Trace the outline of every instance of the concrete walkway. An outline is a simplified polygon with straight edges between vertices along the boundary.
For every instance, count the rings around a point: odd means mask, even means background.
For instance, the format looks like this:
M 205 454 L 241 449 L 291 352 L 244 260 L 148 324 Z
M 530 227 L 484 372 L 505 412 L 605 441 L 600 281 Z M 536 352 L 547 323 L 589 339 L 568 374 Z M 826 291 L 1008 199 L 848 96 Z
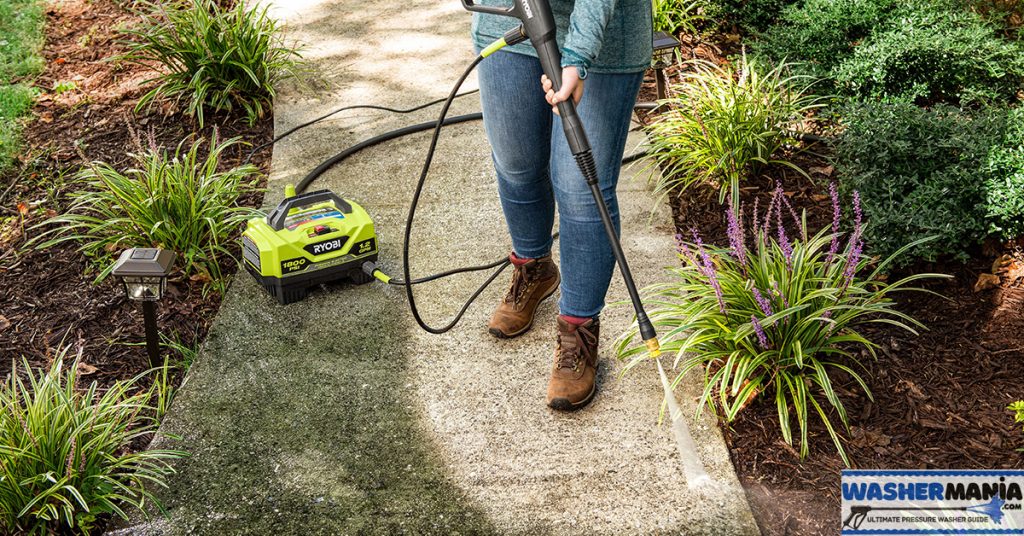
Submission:
M 629 325 L 629 307 L 612 307 L 602 316 L 602 388 L 591 407 L 568 416 L 547 410 L 543 398 L 554 341 L 555 300 L 543 304 L 535 329 L 519 339 L 497 342 L 483 328 L 492 305 L 505 289 L 505 277 L 487 291 L 457 329 L 442 337 L 418 330 L 399 287 L 337 285 L 290 306 L 277 306 L 246 274 L 240 274 L 228 293 L 217 322 L 165 422 L 160 446 L 190 450 L 167 489 L 159 491 L 170 517 L 132 523 L 117 534 L 483 534 L 615 534 L 632 533 L 757 534 L 716 424 L 709 417 L 690 425 L 703 463 L 717 485 L 692 491 L 687 485 L 671 431 L 656 424 L 662 392 L 652 365 L 620 378 L 610 342 Z M 470 17 L 455 0 L 303 1 L 279 2 L 275 13 L 287 21 L 291 37 L 309 45 L 305 54 L 329 83 L 326 92 L 284 88 L 275 109 L 278 132 L 344 104 L 372 103 L 406 107 L 441 97 L 472 57 L 468 36 Z M 446 130 L 418 216 L 414 273 L 419 275 L 498 258 L 509 250 L 482 125 L 469 123 Z M 429 139 L 425 133 L 365 151 L 328 173 L 318 184 L 359 201 L 376 218 L 383 268 L 399 275 L 401 238 L 408 201 Z M 284 186 L 339 149 L 386 130 L 435 118 L 436 108 L 406 117 L 377 112 L 344 113 L 277 144 L 266 206 L 277 204 Z M 626 173 L 620 188 L 625 247 L 640 285 L 664 278 L 663 268 L 674 264 L 671 218 L 661 211 L 649 220 L 652 196 Z M 424 314 L 436 325 L 448 318 L 480 279 L 479 273 L 423 287 L 419 295 Z M 459 100 L 453 114 L 479 110 L 476 97 Z M 626 297 L 617 274 L 609 301 Z M 692 415 L 692 392 L 680 401 Z

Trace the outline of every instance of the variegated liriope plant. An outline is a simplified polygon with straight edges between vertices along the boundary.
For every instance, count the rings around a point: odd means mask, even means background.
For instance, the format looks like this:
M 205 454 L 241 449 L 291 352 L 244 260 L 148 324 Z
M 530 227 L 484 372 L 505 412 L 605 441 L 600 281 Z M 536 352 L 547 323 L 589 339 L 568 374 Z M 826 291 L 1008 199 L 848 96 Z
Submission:
M 834 385 L 838 381 L 855 383 L 871 398 L 867 383 L 858 371 L 858 345 L 874 356 L 877 345 L 856 330 L 866 323 L 887 323 L 914 333 L 924 325 L 896 309 L 890 294 L 899 290 L 921 290 L 907 285 L 924 278 L 947 277 L 939 274 L 917 274 L 889 283 L 881 277 L 893 259 L 919 242 L 909 244 L 881 263 L 864 255 L 863 226 L 858 194 L 853 194 L 854 227 L 843 233 L 839 198 L 834 185 L 830 188 L 834 212 L 832 226 L 808 237 L 805 214 L 800 218 L 779 186 L 763 215 L 754 204 L 750 221 L 752 244 L 747 238 L 744 208 L 727 210 L 730 247 L 720 248 L 704 244 L 695 229 L 690 237 L 676 236 L 682 267 L 671 269 L 673 281 L 647 289 L 647 300 L 664 349 L 675 353 L 676 387 L 689 371 L 703 371 L 704 386 L 697 412 L 710 404 L 729 423 L 746 407 L 763 396 L 775 399 L 783 440 L 793 445 L 792 422 L 794 415 L 799 428 L 800 457 L 808 455 L 808 423 L 811 413 L 820 416 L 845 464 L 850 465 L 834 418 L 849 432 L 847 413 Z M 629 361 L 626 371 L 644 359 L 643 348 L 635 346 L 635 329 L 619 339 L 618 356 Z M 786 228 L 789 219 L 800 232 L 793 237 Z

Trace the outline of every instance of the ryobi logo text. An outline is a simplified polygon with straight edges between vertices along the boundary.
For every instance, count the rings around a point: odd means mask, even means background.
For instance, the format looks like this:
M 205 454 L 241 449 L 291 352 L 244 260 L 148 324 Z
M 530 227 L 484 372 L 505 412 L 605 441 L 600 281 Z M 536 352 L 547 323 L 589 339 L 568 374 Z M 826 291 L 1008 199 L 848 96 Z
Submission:
M 345 236 L 307 245 L 303 248 L 308 252 L 314 255 L 320 255 L 341 250 L 348 241 L 348 237 Z
M 531 7 L 528 0 L 520 0 L 521 4 L 523 7 L 524 12 L 527 19 L 532 19 L 533 15 Z

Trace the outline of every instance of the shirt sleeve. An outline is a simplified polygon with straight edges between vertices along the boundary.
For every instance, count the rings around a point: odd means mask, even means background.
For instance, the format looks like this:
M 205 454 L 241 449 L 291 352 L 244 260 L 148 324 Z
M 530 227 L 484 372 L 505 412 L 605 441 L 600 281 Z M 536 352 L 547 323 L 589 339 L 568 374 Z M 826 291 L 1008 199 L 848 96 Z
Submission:
M 592 65 L 601 49 L 603 43 L 605 30 L 614 12 L 617 0 L 577 0 L 569 21 L 569 29 L 562 49 L 562 67 L 576 66 L 580 73 L 581 78 L 586 78 L 586 69 Z

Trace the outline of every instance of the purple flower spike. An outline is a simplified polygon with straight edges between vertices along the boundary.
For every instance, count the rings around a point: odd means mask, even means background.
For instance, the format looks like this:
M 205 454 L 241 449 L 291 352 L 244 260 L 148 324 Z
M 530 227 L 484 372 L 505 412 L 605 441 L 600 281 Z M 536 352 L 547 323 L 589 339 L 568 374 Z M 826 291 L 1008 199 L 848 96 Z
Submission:
M 746 260 L 745 241 L 741 222 L 742 214 L 742 207 L 739 217 L 735 212 L 731 198 L 730 198 L 728 210 L 728 235 L 733 255 L 744 269 L 746 269 Z
M 773 314 L 771 306 L 770 301 L 763 296 L 760 292 L 757 287 L 753 287 L 752 292 L 754 296 L 755 300 L 766 317 Z
M 853 204 L 855 216 L 855 233 L 859 236 L 861 233 L 861 227 L 863 219 L 863 216 L 859 191 L 855 190 L 853 192 Z
M 761 348 L 766 350 L 770 348 L 765 332 L 762 326 L 755 316 L 751 314 L 751 321 L 758 339 L 759 344 Z
M 691 230 L 699 253 L 702 266 L 702 272 L 708 279 L 716 295 L 720 310 L 723 314 L 728 315 L 721 286 L 717 278 L 717 272 L 710 256 L 705 249 L 696 228 Z
M 863 242 L 858 238 L 857 242 L 852 247 L 848 255 L 844 269 L 842 293 L 844 293 L 851 283 L 853 278 L 856 273 L 858 264 L 860 259 L 863 247 Z
M 752 225 L 752 232 L 755 240 L 759 239 L 760 232 L 759 225 L 758 214 L 759 202 L 759 198 L 755 197 L 753 209 L 751 225 Z
M 782 208 L 781 203 L 776 205 L 776 222 L 778 230 L 778 241 L 787 261 L 787 268 L 791 267 L 791 262 L 793 250 L 785 230 L 782 217 Z
M 795 210 L 782 188 L 780 183 L 777 183 L 776 191 L 783 204 L 787 207 L 796 228 L 803 230 L 802 223 Z

